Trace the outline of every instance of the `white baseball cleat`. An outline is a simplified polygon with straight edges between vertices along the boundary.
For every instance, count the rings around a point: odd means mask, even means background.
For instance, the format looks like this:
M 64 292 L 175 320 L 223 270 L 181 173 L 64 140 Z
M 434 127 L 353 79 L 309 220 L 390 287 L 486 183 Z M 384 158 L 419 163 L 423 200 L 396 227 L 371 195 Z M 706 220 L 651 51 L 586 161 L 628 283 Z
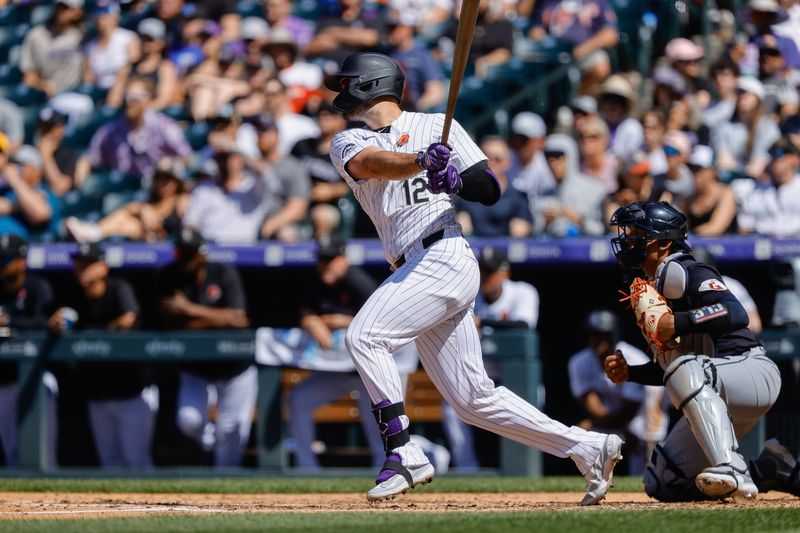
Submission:
M 625 442 L 618 436 L 610 433 L 606 438 L 603 447 L 591 468 L 584 476 L 587 482 L 587 486 L 586 493 L 581 502 L 581 505 L 595 505 L 605 498 L 608 491 L 612 485 L 613 471 L 615 466 L 622 458 L 621 449 Z
M 698 489 L 704 494 L 712 498 L 730 498 L 742 500 L 755 500 L 758 495 L 758 489 L 746 470 L 742 472 L 729 465 L 721 465 L 714 467 L 708 467 L 695 477 L 695 483 Z
M 388 499 L 392 499 L 397 495 L 402 494 L 418 485 L 430 483 L 434 477 L 435 471 L 433 465 L 428 463 L 414 467 L 404 467 L 405 472 L 401 473 L 396 473 L 384 481 L 377 484 L 372 489 L 368 491 L 366 496 L 369 501 L 378 501 Z M 409 479 L 404 474 L 408 474 Z

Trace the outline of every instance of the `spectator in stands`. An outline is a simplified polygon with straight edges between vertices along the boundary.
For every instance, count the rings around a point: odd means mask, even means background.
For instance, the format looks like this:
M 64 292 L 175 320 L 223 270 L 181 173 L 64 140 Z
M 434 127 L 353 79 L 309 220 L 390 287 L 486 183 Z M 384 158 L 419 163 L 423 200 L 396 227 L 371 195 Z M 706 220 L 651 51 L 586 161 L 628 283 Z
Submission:
M 675 70 L 667 66 L 662 66 L 655 69 L 651 77 L 653 85 L 653 89 L 651 109 L 660 111 L 667 114 L 673 102 L 685 99 L 687 97 L 688 89 L 684 80 Z
M 701 61 L 705 55 L 704 49 L 688 39 L 681 37 L 670 40 L 665 49 L 665 55 L 671 66 L 682 78 L 687 88 L 687 92 L 691 100 L 691 106 L 700 111 L 708 107 L 714 90 L 712 84 L 702 76 Z
M 686 164 L 692 152 L 692 144 L 687 135 L 680 131 L 667 131 L 663 138 L 663 150 L 666 156 L 668 170 L 662 175 L 655 175 L 655 179 L 662 182 L 667 191 L 672 194 L 673 200 L 680 202 L 694 192 L 693 176 Z
M 627 360 L 634 360 L 638 364 L 646 364 L 651 360 L 645 353 L 620 339 L 618 319 L 611 311 L 597 310 L 589 314 L 586 321 L 587 347 L 572 355 L 569 360 L 568 370 L 572 395 L 580 404 L 587 417 L 576 425 L 588 430 L 616 433 L 624 437 L 628 451 L 629 475 L 639 475 L 644 471 L 647 447 L 661 440 L 666 434 L 668 418 L 660 407 L 660 400 L 663 392 L 661 387 L 649 387 L 629 381 L 622 384 L 614 384 L 606 376 L 603 369 L 603 362 L 606 356 L 620 350 Z
M 738 96 L 735 110 L 731 119 L 712 128 L 711 137 L 711 145 L 717 156 L 717 163 L 720 170 L 737 172 L 756 177 L 760 176 L 768 162 L 767 150 L 780 136 L 779 129 L 771 117 L 765 114 L 762 103 L 765 97 L 765 91 L 762 83 L 754 77 L 741 76 L 737 82 Z
M 119 27 L 120 9 L 115 0 L 101 0 L 94 9 L 94 18 L 98 36 L 86 45 L 86 58 L 83 75 L 83 83 L 90 86 L 94 86 L 107 91 L 116 85 L 119 78 L 131 64 L 139 60 L 141 52 L 139 39 L 133 31 Z
M 8 157 L 3 149 L 3 145 L 7 146 L 7 141 L 3 135 L 0 139 L 0 172 L 6 184 L 0 189 L 0 234 L 12 233 L 25 238 L 38 237 L 47 232 L 55 233 L 59 223 L 60 203 L 56 197 L 43 182 L 42 158 L 38 151 L 30 145 L 23 145 Z
M 627 79 L 620 75 L 613 75 L 604 82 L 598 98 L 600 116 L 607 124 L 610 136 L 610 151 L 623 163 L 630 161 L 632 157 L 641 147 L 643 143 L 643 129 L 641 123 L 630 116 L 633 112 L 637 98 Z
M 720 61 L 711 66 L 710 73 L 710 77 L 713 83 L 714 90 L 711 103 L 703 112 L 702 119 L 704 125 L 710 128 L 719 123 L 730 120 L 733 115 L 736 108 L 737 96 L 737 79 L 739 75 L 738 69 L 734 63 L 725 61 Z
M 346 253 L 346 242 L 335 233 L 318 240 L 317 261 L 317 276 L 303 293 L 300 325 L 303 330 L 314 339 L 321 349 L 327 350 L 337 347 L 335 336 L 343 336 L 355 315 L 378 286 L 364 270 L 349 263 Z M 381 465 L 385 458 L 382 440 L 375 427 L 370 397 L 356 372 L 346 373 L 317 371 L 293 388 L 288 396 L 290 430 L 295 444 L 295 466 L 302 468 L 319 468 L 319 462 L 312 448 L 315 437 L 314 424 L 314 411 L 323 405 L 332 402 L 353 391 L 357 393 L 364 435 L 372 454 L 374 465 Z
M 770 147 L 768 154 L 771 160 L 767 170 L 768 180 L 757 181 L 749 179 L 735 180 L 732 185 L 737 198 L 738 207 L 737 222 L 740 233 L 747 234 L 754 233 L 774 237 L 795 237 L 800 235 L 800 180 L 797 175 L 800 164 L 800 157 L 797 147 L 786 138 L 782 138 Z
M 63 144 L 68 117 L 48 106 L 40 111 L 37 126 L 37 137 L 36 148 L 41 156 L 45 182 L 52 193 L 60 197 L 73 188 L 81 185 L 89 173 L 90 167 L 88 159 L 80 157 L 79 152 Z
M 667 159 L 664 149 L 663 141 L 665 132 L 666 119 L 663 113 L 658 110 L 649 110 L 643 114 L 641 121 L 643 132 L 643 141 L 642 150 L 649 164 L 650 171 L 655 175 L 666 173 L 668 169 Z
M 236 151 L 247 158 L 255 159 L 259 157 L 257 129 L 250 123 L 244 123 L 232 105 L 225 105 L 216 112 L 214 116 L 209 118 L 210 131 L 207 138 L 208 144 L 201 152 L 204 157 L 211 157 L 215 152 Z
M 598 109 L 597 101 L 593 96 L 583 95 L 575 98 L 571 101 L 569 106 L 573 116 L 572 134 L 577 137 L 578 132 L 582 130 L 587 120 L 597 117 Z
M 172 156 L 187 160 L 193 154 L 180 126 L 173 120 L 149 107 L 153 100 L 153 84 L 151 79 L 142 77 L 133 77 L 128 82 L 125 95 L 125 115 L 101 127 L 92 138 L 88 152 L 92 167 L 99 169 L 114 169 L 149 180 L 153 174 L 159 160 L 164 157 Z
M 224 151 L 215 154 L 213 158 L 204 163 L 202 169 L 203 177 L 192 190 L 187 210 L 183 218 L 183 225 L 196 228 L 206 240 L 222 244 L 243 244 L 252 243 L 258 240 L 261 227 L 267 213 L 267 197 L 269 193 L 266 177 L 245 167 L 245 157 L 234 151 Z
M 188 69 L 185 78 L 186 91 L 190 102 L 192 115 L 195 120 L 203 120 L 217 115 L 221 109 L 235 99 L 247 96 L 250 91 L 250 82 L 240 78 L 242 73 L 240 64 L 231 64 L 222 58 L 223 44 L 221 38 L 221 27 L 213 21 L 206 21 L 200 30 L 201 48 L 203 59 L 195 66 Z M 260 22 L 266 26 L 265 22 L 260 19 L 255 19 Z M 248 29 L 245 24 L 243 30 Z
M 759 46 L 759 78 L 764 84 L 765 93 L 764 106 L 766 112 L 776 113 L 781 117 L 796 115 L 798 111 L 798 92 L 797 88 L 800 83 L 800 72 L 787 64 L 775 35 L 768 34 L 761 37 L 758 42 Z
M 446 28 L 454 13 L 454 4 L 453 0 L 389 0 L 389 8 L 393 11 L 401 13 L 412 13 L 416 15 L 416 30 L 422 39 L 428 42 L 433 42 L 440 37 Z
M 654 179 L 649 170 L 649 163 L 647 159 L 627 166 L 621 172 L 618 190 L 607 197 L 603 209 L 605 222 L 610 220 L 612 214 L 620 207 L 634 201 L 650 202 L 661 201 L 672 202 L 672 195 L 665 188 L 665 179 Z
M 25 135 L 25 130 L 24 117 L 19 107 L 12 101 L 0 96 L 0 130 L 7 136 L 9 145 L 9 152 L 12 152 L 22 145 Z
M 507 172 L 511 165 L 511 154 L 508 146 L 502 138 L 496 137 L 487 137 L 481 144 L 481 148 L 488 158 L 489 167 L 494 173 L 500 185 L 501 195 L 499 200 L 494 205 L 488 206 L 476 203 L 463 201 L 460 197 L 455 199 L 455 207 L 457 214 L 457 219 L 466 235 L 493 237 L 508 236 L 515 238 L 528 236 L 532 228 L 532 221 L 527 199 L 525 195 L 514 187 L 509 186 Z
M 264 50 L 271 58 L 280 81 L 285 85 L 291 104 L 291 110 L 297 113 L 301 112 L 310 105 L 314 105 L 322 99 L 322 90 L 323 74 L 322 70 L 318 65 L 304 61 L 299 56 L 299 50 L 291 32 L 286 29 L 280 28 L 271 30 L 268 43 L 264 46 Z
M 152 182 L 147 200 L 129 202 L 96 223 L 80 220 L 74 217 L 67 218 L 65 224 L 68 234 L 79 243 L 97 242 L 110 237 L 124 237 L 132 240 L 152 242 L 173 238 L 181 228 L 181 221 L 187 209 L 189 198 L 185 184 L 188 176 L 182 163 L 172 158 L 165 158 L 160 161 Z
M 148 18 L 143 20 L 138 24 L 137 33 L 141 40 L 141 58 L 130 65 L 122 68 L 116 78 L 115 83 L 109 92 L 107 100 L 108 105 L 112 107 L 120 107 L 123 102 L 125 89 L 131 77 L 143 77 L 151 79 L 154 87 L 154 97 L 149 108 L 156 110 L 161 110 L 170 105 L 180 102 L 180 96 L 177 67 L 166 56 L 166 27 L 160 19 Z
M 542 149 L 547 132 L 545 124 L 541 117 L 531 112 L 520 112 L 512 118 L 508 144 L 512 152 L 512 165 L 508 171 L 508 175 L 513 186 L 527 195 L 529 200 L 541 193 L 552 188 L 554 182 L 543 153 Z
M 246 314 L 245 295 L 239 275 L 234 266 L 208 262 L 205 240 L 195 229 L 186 227 L 181 230 L 176 240 L 176 261 L 159 273 L 159 293 L 161 297 L 161 316 L 167 328 L 191 330 L 245 328 L 250 324 Z M 182 432 L 199 442 L 203 442 L 209 419 L 209 387 L 216 390 L 216 419 L 212 432 L 206 433 L 206 439 L 213 433 L 214 465 L 218 467 L 241 466 L 243 452 L 248 442 L 257 395 L 257 372 L 255 366 L 246 362 L 214 361 L 206 363 L 195 363 L 183 365 L 181 370 L 177 412 L 177 425 Z
M 81 25 L 83 16 L 84 0 L 58 0 L 51 18 L 47 23 L 35 27 L 28 32 L 22 45 L 19 66 L 24 75 L 24 83 L 30 87 L 44 92 L 50 97 L 78 86 L 82 80 L 84 58 L 81 45 L 84 35 Z
M 691 233 L 703 236 L 717 236 L 728 233 L 736 233 L 736 197 L 732 188 L 726 184 L 720 182 L 714 162 L 714 153 L 710 147 L 702 145 L 696 145 L 693 150 L 688 162 L 688 167 L 694 175 L 694 193 L 683 200 L 682 211 L 687 215 L 689 229 Z
M 362 6 L 362 0 L 339 0 L 340 13 L 334 17 L 323 18 L 317 25 L 317 32 L 306 48 L 306 54 L 310 57 L 320 57 L 338 64 L 351 53 L 374 50 L 378 46 L 383 30 L 383 22 L 375 11 L 365 11 Z
M 291 33 L 293 40 L 301 51 L 304 51 L 314 37 L 314 29 L 309 22 L 299 17 L 292 15 L 292 3 L 288 0 L 265 0 L 264 4 L 265 8 L 265 17 L 273 33 L 279 30 L 287 30 Z
M 265 102 L 264 109 L 271 116 L 279 134 L 279 152 L 283 155 L 290 153 L 292 148 L 299 140 L 316 137 L 320 134 L 317 124 L 308 116 L 297 114 L 291 110 L 291 103 L 288 96 L 286 87 L 279 79 L 273 78 L 266 82 L 264 89 Z
M 578 132 L 578 139 L 581 164 L 580 171 L 603 185 L 609 193 L 615 192 L 618 187 L 617 175 L 619 167 L 619 161 L 609 150 L 609 129 L 604 121 L 597 117 L 586 122 L 582 130 Z
M 581 83 L 581 94 L 587 94 L 611 73 L 610 57 L 604 49 L 613 47 L 619 42 L 619 34 L 617 28 L 617 17 L 612 7 L 604 0 L 544 0 L 536 4 L 531 16 L 531 27 L 528 36 L 536 41 L 549 35 L 571 47 L 574 58 L 581 61 L 582 78 Z
M 506 63 L 512 57 L 514 29 L 510 21 L 506 18 L 492 6 L 492 0 L 480 0 L 479 3 L 477 19 L 468 58 L 468 65 L 473 66 L 475 75 L 480 78 L 485 78 L 490 68 Z M 460 7 L 455 11 L 455 15 L 443 36 L 455 44 L 459 15 L 460 17 Z
M 510 280 L 511 266 L 505 253 L 499 249 L 491 246 L 487 246 L 482 249 L 479 257 L 480 285 L 475 304 L 475 321 L 482 334 L 489 334 L 496 330 L 535 330 L 538 321 L 539 305 L 538 291 L 527 282 Z M 474 449 L 474 441 L 471 427 L 462 421 L 447 402 L 443 402 L 443 428 L 449 444 L 455 466 L 462 471 L 477 469 L 479 465 Z M 497 366 L 488 364 L 487 371 L 493 379 L 497 379 L 499 372 Z
M 553 134 L 545 140 L 544 153 L 556 184 L 554 188 L 532 200 L 534 227 L 534 234 L 545 234 L 561 237 L 581 235 L 601 235 L 605 233 L 605 224 L 603 220 L 602 205 L 607 193 L 605 188 L 595 180 L 580 174 L 578 167 L 578 152 L 575 140 L 565 134 Z
M 148 367 L 142 363 L 118 363 L 94 362 L 79 364 L 78 370 L 80 387 L 88 403 L 88 411 L 97 453 L 101 466 L 147 468 L 153 466 L 150 450 L 154 433 L 158 394 Z M 139 306 L 131 286 L 126 281 L 109 276 L 109 269 L 102 249 L 96 244 L 83 244 L 73 255 L 75 277 L 79 293 L 67 302 L 77 313 L 77 321 L 73 326 L 65 308 L 58 309 L 50 318 L 50 327 L 60 334 L 72 327 L 79 330 L 129 331 L 135 327 L 139 313 Z
M 254 166 L 261 176 L 267 181 L 269 193 L 264 202 L 265 215 L 260 234 L 263 239 L 278 239 L 284 241 L 295 241 L 301 237 L 301 225 L 307 216 L 310 196 L 311 180 L 307 171 L 296 158 L 285 154 L 280 150 L 279 129 L 270 119 L 261 119 L 256 125 L 260 155 Z
M 222 37 L 225 42 L 233 41 L 237 38 L 241 25 L 241 18 L 237 11 L 238 0 L 193 0 L 192 5 L 199 17 L 210 20 L 218 21 L 222 29 Z
M 387 31 L 386 39 L 389 46 L 389 55 L 400 64 L 406 77 L 406 83 L 402 98 L 403 108 L 407 110 L 425 111 L 441 106 L 445 98 L 444 79 L 442 71 L 427 48 L 415 39 L 416 15 L 412 12 L 398 12 L 391 14 L 386 23 Z
M 2 234 L 0 238 L 0 327 L 16 330 L 45 330 L 48 325 L 48 318 L 52 310 L 53 297 L 50 285 L 43 279 L 28 272 L 26 258 L 28 247 L 26 241 L 20 237 L 12 234 Z M 18 362 L 9 360 L 0 362 L 0 434 L 6 467 L 13 467 L 18 465 L 17 410 L 19 389 L 18 378 Z
M 309 215 L 311 220 L 314 236 L 318 238 L 332 233 L 340 226 L 342 215 L 337 205 L 338 201 L 350 192 L 349 186 L 345 183 L 332 163 L 329 154 L 330 142 L 335 134 L 346 128 L 347 122 L 342 115 L 336 112 L 330 104 L 324 102 L 317 111 L 317 122 L 321 132 L 320 136 L 299 141 L 292 150 L 291 155 L 303 165 L 310 176 L 311 182 Z

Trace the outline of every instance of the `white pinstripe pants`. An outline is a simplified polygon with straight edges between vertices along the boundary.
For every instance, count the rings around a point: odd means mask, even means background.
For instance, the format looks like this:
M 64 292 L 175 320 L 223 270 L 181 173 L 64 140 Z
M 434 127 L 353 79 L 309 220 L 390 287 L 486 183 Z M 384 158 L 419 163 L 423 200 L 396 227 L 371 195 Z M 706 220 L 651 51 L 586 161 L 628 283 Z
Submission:
M 458 226 L 446 229 L 445 237 L 425 250 L 419 242 L 405 255 L 406 263 L 390 276 L 368 300 L 353 320 L 346 336 L 346 345 L 374 404 L 386 399 L 391 403 L 403 401 L 403 388 L 392 355 L 399 347 L 416 340 L 421 362 L 432 381 L 461 418 L 471 424 L 558 457 L 571 457 L 583 475 L 588 471 L 603 445 L 606 435 L 566 426 L 550 418 L 504 387 L 496 387 L 484 370 L 479 337 L 474 321 L 473 307 L 479 284 L 479 272 L 476 259 L 468 243 L 462 238 Z M 427 462 L 423 454 L 411 443 L 398 450 L 405 465 L 418 465 Z

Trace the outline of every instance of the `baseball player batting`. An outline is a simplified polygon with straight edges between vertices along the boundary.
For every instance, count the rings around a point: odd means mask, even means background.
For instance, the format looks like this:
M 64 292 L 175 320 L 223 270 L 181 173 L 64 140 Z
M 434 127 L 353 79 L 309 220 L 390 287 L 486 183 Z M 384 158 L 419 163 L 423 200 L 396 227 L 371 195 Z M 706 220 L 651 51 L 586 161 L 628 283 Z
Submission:
M 326 77 L 325 86 L 338 93 L 332 105 L 350 120 L 364 123 L 366 127 L 348 129 L 334 136 L 329 150 L 333 162 L 376 227 L 386 257 L 394 271 L 358 311 L 346 333 L 346 345 L 371 398 L 387 456 L 374 487 L 366 493 L 369 500 L 387 499 L 433 479 L 434 469 L 420 448 L 409 439 L 409 420 L 404 411 L 404 391 L 392 354 L 403 345 L 415 341 L 422 365 L 441 393 L 464 421 L 551 454 L 572 459 L 588 482 L 582 504 L 595 504 L 605 497 L 624 442 L 618 437 L 569 427 L 553 420 L 504 387 L 498 387 L 486 376 L 473 311 L 479 280 L 478 263 L 455 218 L 453 195 L 491 206 L 500 196 L 499 184 L 487 164 L 487 158 L 455 121 L 448 146 L 436 142 L 441 138 L 445 115 L 404 112 L 399 105 L 405 78 L 398 64 L 386 55 L 362 52 L 344 58 L 338 74 Z
M 780 371 L 766 355 L 763 345 L 749 329 L 747 312 L 728 289 L 716 268 L 696 261 L 687 242 L 687 218 L 670 204 L 635 202 L 617 209 L 610 222 L 618 228 L 619 236 L 611 240 L 615 256 L 623 267 L 644 273 L 645 279 L 637 278 L 631 285 L 631 306 L 655 360 L 645 365 L 628 365 L 622 352 L 606 357 L 604 365 L 608 377 L 617 384 L 628 380 L 647 385 L 664 385 L 672 403 L 683 415 L 654 453 L 644 475 L 644 484 L 647 494 L 662 501 L 680 501 L 724 498 L 755 499 L 761 486 L 799 494 L 796 463 L 789 453 L 774 440 L 749 467 L 738 451 L 737 440 L 751 429 L 776 401 L 781 385 Z

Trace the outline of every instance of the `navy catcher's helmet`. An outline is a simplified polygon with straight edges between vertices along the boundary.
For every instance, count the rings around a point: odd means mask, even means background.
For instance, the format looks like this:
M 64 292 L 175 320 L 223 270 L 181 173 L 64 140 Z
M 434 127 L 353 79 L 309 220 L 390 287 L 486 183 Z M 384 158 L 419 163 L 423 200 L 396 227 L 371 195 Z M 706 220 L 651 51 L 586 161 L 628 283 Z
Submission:
M 356 53 L 348 56 L 343 60 L 338 74 L 325 76 L 325 87 L 340 94 L 333 101 L 334 108 L 341 113 L 347 113 L 351 112 L 364 102 L 383 96 L 393 96 L 399 103 L 402 96 L 405 76 L 397 62 L 385 55 L 377 53 Z
M 585 329 L 588 334 L 600 334 L 608 338 L 613 350 L 620 339 L 620 331 L 618 319 L 615 314 L 607 310 L 595 310 L 590 313 L 586 320 Z
M 616 210 L 610 221 L 610 225 L 618 227 L 618 237 L 612 239 L 612 249 L 619 264 L 626 268 L 638 268 L 645 261 L 647 242 L 654 240 L 668 240 L 689 253 L 691 249 L 686 241 L 688 234 L 687 217 L 667 202 L 632 202 Z M 634 227 L 642 230 L 638 235 L 629 233 Z

